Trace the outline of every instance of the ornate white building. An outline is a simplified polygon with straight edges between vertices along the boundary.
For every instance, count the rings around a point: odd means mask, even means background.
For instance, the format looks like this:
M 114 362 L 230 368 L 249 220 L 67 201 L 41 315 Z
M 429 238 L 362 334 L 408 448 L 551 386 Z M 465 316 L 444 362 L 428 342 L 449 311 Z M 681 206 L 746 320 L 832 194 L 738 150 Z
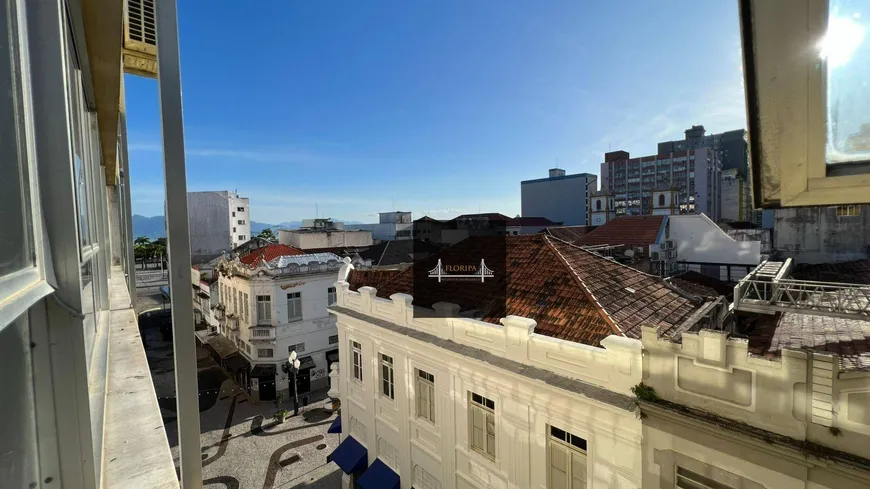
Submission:
M 870 394 L 870 350 L 855 337 L 870 337 L 870 322 L 860 315 L 861 306 L 842 306 L 804 314 L 798 304 L 771 307 L 770 298 L 752 295 L 764 271 L 775 265 L 788 278 L 789 264 L 764 263 L 737 287 L 732 308 L 727 297 L 701 299 L 670 284 L 548 235 L 507 238 L 507 313 L 522 311 L 524 316 L 490 317 L 484 307 L 479 320 L 460 316 L 475 305 L 458 286 L 445 294 L 452 300 L 430 304 L 434 296 L 416 289 L 420 298 L 400 292 L 413 286 L 413 268 L 400 272 L 358 272 L 347 262 L 339 273 L 337 303 L 329 311 L 337 318 L 341 368 L 333 365 L 331 395 L 341 398 L 341 444 L 330 457 L 344 472 L 343 488 L 652 488 L 762 488 L 870 488 L 870 413 L 866 400 Z M 455 256 L 474 249 L 474 237 L 430 259 L 456 263 Z M 833 333 L 833 343 L 818 342 L 806 329 Z M 870 289 L 844 285 L 853 294 L 870 294 Z
M 250 390 L 256 400 L 272 400 L 279 391 L 292 396 L 292 377 L 281 369 L 291 351 L 296 351 L 302 364 L 296 382 L 299 395 L 328 387 L 329 364 L 338 358 L 338 340 L 334 317 L 327 313 L 327 306 L 335 301 L 334 278 L 341 264 L 340 257 L 331 253 L 302 254 L 297 250 L 279 245 L 272 245 L 256 251 L 255 257 L 224 259 L 215 268 L 219 301 L 212 298 L 218 320 L 217 335 L 198 334 L 202 342 L 209 344 L 224 366 L 233 372 L 239 382 Z

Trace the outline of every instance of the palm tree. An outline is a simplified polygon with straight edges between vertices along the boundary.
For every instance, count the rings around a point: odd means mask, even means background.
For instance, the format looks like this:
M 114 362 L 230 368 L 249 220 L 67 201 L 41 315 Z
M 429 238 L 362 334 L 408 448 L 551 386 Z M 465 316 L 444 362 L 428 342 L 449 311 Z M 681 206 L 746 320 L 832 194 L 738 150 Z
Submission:
M 149 237 L 141 236 L 134 239 L 134 255 L 137 260 L 141 260 L 143 264 L 143 268 L 147 268 L 147 260 L 150 256 L 150 254 L 152 243 Z

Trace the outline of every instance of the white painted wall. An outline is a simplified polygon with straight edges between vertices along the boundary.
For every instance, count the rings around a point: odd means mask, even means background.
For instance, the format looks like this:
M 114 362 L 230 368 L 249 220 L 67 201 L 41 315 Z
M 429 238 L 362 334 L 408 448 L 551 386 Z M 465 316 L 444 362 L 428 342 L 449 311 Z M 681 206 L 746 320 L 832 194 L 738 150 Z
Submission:
M 757 265 L 761 260 L 761 243 L 756 241 L 736 241 L 723 231 L 711 220 L 705 215 L 676 215 L 668 217 L 669 239 L 675 241 L 677 252 L 677 259 L 681 261 L 695 262 Z M 720 279 L 726 280 L 727 272 L 726 267 L 721 267 Z
M 227 306 L 227 313 L 239 314 L 239 331 L 225 333 L 232 340 L 235 333 L 244 342 L 251 345 L 251 352 L 242 351 L 252 364 L 272 364 L 277 365 L 277 391 L 287 390 L 289 386 L 287 375 L 281 371 L 280 365 L 289 355 L 289 346 L 305 342 L 305 352 L 296 352 L 301 356 L 311 356 L 316 365 L 311 371 L 311 390 L 326 387 L 328 374 L 326 352 L 338 348 L 337 344 L 329 344 L 329 337 L 337 335 L 334 317 L 327 313 L 328 288 L 334 286 L 335 270 L 323 273 L 281 277 L 255 276 L 250 278 L 235 276 L 228 277 L 221 275 L 217 284 L 230 287 L 230 294 L 220 301 Z M 302 321 L 288 322 L 287 293 L 301 292 L 302 302 Z M 258 320 L 257 312 L 257 295 L 268 295 L 271 299 L 271 321 Z M 258 339 L 251 334 L 250 329 L 259 325 L 270 325 L 275 331 L 275 338 L 271 340 Z M 232 295 L 240 292 L 248 294 L 249 315 L 245 321 L 243 304 L 237 298 L 234 310 Z M 273 349 L 273 357 L 258 357 L 258 349 Z
M 435 477 L 443 488 L 547 488 L 547 440 L 548 424 L 588 440 L 587 474 L 588 488 L 640 488 L 641 455 L 640 436 L 641 422 L 636 414 L 569 391 L 563 390 L 408 336 L 338 312 L 340 362 L 339 389 L 342 402 L 342 437 L 352 435 L 368 448 L 369 464 L 379 457 L 390 459 L 395 452 L 395 469 L 400 475 L 402 489 L 411 488 L 416 465 Z M 392 300 L 377 299 L 373 288 L 363 286 L 358 293 L 349 291 L 345 282 L 339 282 L 339 305 L 376 318 L 435 335 L 563 375 L 628 394 L 630 387 L 640 381 L 641 359 L 638 340 L 612 337 L 605 340 L 605 348 L 597 348 L 530 333 L 534 321 L 516 317 L 505 318 L 502 326 L 465 319 L 414 319 L 409 307 L 412 297 L 397 293 Z M 481 394 L 495 402 L 496 458 L 495 462 L 470 449 L 468 438 L 468 392 Z M 416 418 L 416 368 L 435 375 L 436 401 L 436 424 Z M 380 395 L 380 353 L 393 356 L 395 372 L 395 401 Z M 349 341 L 360 342 L 364 359 L 362 383 L 354 379 Z
M 249 199 L 230 192 L 228 193 L 229 201 L 231 237 L 234 248 L 251 239 L 251 217 Z

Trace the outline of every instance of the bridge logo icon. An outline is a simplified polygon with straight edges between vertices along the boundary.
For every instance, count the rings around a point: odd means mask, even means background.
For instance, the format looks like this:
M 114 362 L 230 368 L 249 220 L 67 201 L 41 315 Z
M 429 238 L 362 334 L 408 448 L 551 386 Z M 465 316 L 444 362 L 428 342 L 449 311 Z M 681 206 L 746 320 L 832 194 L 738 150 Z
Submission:
M 436 278 L 438 282 L 455 280 L 464 281 L 475 281 L 479 280 L 482 284 L 488 278 L 493 278 L 494 272 L 485 265 L 484 259 L 481 259 L 479 266 L 467 265 L 450 265 L 444 266 L 439 257 L 436 267 L 428 272 L 429 278 Z

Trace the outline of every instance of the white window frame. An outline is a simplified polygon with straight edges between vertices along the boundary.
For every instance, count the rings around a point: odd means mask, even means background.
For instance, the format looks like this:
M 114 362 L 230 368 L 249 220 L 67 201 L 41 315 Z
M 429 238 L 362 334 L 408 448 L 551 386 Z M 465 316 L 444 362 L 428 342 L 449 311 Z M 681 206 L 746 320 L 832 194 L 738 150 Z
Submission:
M 352 360 L 352 369 L 351 376 L 354 381 L 362 383 L 364 378 L 363 373 L 363 368 L 362 345 L 358 341 L 350 340 Z
M 415 403 L 416 417 L 435 425 L 437 424 L 435 396 L 436 390 L 435 379 L 435 375 L 418 367 L 415 371 Z
M 495 425 L 495 401 L 474 392 L 468 391 L 467 401 L 468 403 L 468 445 L 469 449 L 495 462 L 497 455 L 497 431 Z M 475 429 L 482 430 L 481 444 L 475 443 L 474 433 Z M 475 397 L 480 397 L 480 401 L 476 400 Z
M 274 349 L 272 348 L 258 348 L 257 353 L 258 351 L 258 358 L 273 358 L 274 356 Z M 263 354 L 263 352 L 268 352 L 268 354 Z
M 337 301 L 337 292 L 335 287 L 328 287 L 328 290 L 327 305 L 332 305 L 336 303 Z
M 395 377 L 394 360 L 392 356 L 380 353 L 380 392 L 381 396 L 387 398 L 392 401 L 395 400 Z
M 744 71 L 749 121 L 750 158 L 752 162 L 753 190 L 756 205 L 809 206 L 855 204 L 866 202 L 870 191 L 870 164 L 866 164 L 857 170 L 857 174 L 846 175 L 839 165 L 827 165 L 825 150 L 827 130 L 826 64 L 819 56 L 819 40 L 823 39 L 827 27 L 828 3 L 823 0 L 750 0 L 741 4 L 741 20 L 744 25 Z
M 272 317 L 271 312 L 271 295 L 256 295 L 257 307 L 257 324 L 271 324 Z
M 301 291 L 288 293 L 286 296 L 287 300 L 287 306 L 288 322 L 295 322 L 303 320 L 302 309 L 302 300 Z
M 557 427 L 547 424 L 547 489 L 576 489 L 574 485 L 575 479 L 580 482 L 580 488 L 585 489 L 588 485 L 589 464 L 588 447 L 588 440 Z M 552 480 L 553 454 L 557 449 L 565 456 L 565 486 L 560 487 Z M 583 472 L 582 477 L 575 477 L 574 470 L 574 456 L 582 459 Z M 555 430 L 560 431 L 563 436 L 557 436 L 552 432 Z
M 305 351 L 305 343 L 303 342 L 301 343 L 288 346 L 288 354 L 293 351 L 296 351 L 298 355 L 298 353 L 304 353 Z
M 698 488 L 709 489 L 735 489 L 734 487 L 715 480 L 674 463 L 674 485 L 675 489 L 694 489 Z

